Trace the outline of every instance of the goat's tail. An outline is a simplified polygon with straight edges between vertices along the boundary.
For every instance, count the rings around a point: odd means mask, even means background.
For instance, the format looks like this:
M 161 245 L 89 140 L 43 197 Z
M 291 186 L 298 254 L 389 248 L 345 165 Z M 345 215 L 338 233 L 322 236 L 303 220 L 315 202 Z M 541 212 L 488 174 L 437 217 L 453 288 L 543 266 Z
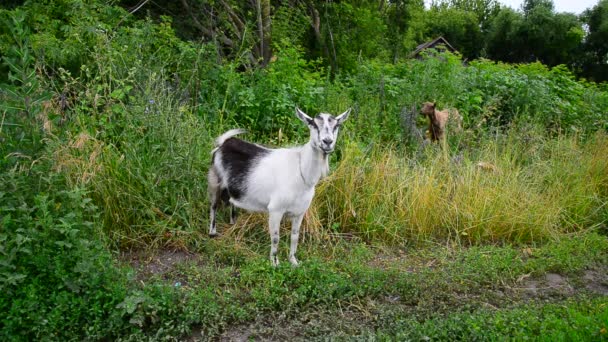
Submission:
M 228 131 L 219 136 L 215 141 L 215 147 L 217 148 L 223 145 L 225 141 L 234 136 L 241 134 L 248 132 L 247 131 L 243 129 L 232 129 Z

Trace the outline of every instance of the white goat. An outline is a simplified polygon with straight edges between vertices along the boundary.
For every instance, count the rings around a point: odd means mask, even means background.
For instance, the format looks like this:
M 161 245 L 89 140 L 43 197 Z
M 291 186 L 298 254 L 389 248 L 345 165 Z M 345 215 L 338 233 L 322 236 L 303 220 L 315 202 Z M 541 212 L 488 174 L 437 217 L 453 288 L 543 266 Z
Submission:
M 292 265 L 297 266 L 296 253 L 302 219 L 311 202 L 317 182 L 329 172 L 328 155 L 333 152 L 340 127 L 350 114 L 350 109 L 336 117 L 326 113 L 322 113 L 313 119 L 296 107 L 296 114 L 300 120 L 308 125 L 310 132 L 310 140 L 305 145 L 289 148 L 271 149 L 233 137 L 246 131 L 239 129 L 230 130 L 216 139 L 216 147 L 213 151 L 212 164 L 208 176 L 208 189 L 211 203 L 209 236 L 216 236 L 216 212 L 220 200 L 228 201 L 231 205 L 231 224 L 234 220 L 234 206 L 247 210 L 269 213 L 269 231 L 271 238 L 270 259 L 274 267 L 280 264 L 277 255 L 279 240 L 279 230 L 282 217 L 286 214 L 291 218 L 292 227 L 289 260 Z

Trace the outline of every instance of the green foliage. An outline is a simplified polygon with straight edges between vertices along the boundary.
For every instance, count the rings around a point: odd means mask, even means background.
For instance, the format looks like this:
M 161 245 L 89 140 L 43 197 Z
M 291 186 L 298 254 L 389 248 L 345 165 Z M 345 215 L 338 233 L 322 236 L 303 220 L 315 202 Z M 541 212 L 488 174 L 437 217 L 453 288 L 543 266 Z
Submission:
M 553 9 L 552 1 L 541 2 L 529 1 L 524 7 L 524 12 L 516 12 L 509 8 L 502 8 L 490 24 L 486 44 L 488 57 L 508 62 L 530 62 L 539 61 L 550 66 L 561 64 L 575 65 L 578 58 L 578 50 L 583 40 L 584 34 L 580 21 L 574 14 L 566 13 L 556 13 Z
M 17 9 L 12 17 L 2 19 L 10 33 L 7 37 L 11 45 L 3 54 L 2 64 L 8 68 L 6 83 L 0 81 L 0 111 L 2 112 L 0 120 L 0 140 L 1 144 L 0 151 L 4 156 L 15 152 L 26 155 L 34 153 L 40 149 L 43 129 L 42 124 L 46 115 L 42 110 L 42 103 L 49 98 L 48 92 L 43 89 L 37 76 L 37 64 L 32 52 L 29 29 L 24 23 L 25 14 Z M 9 162 L 3 158 L 0 162 L 0 168 L 7 166 Z
M 480 24 L 482 31 L 486 30 L 489 23 L 496 15 L 500 9 L 500 3 L 495 0 L 447 0 L 449 1 L 438 2 L 440 7 L 446 6 L 457 9 L 462 11 L 474 13 L 476 15 L 477 19 Z
M 564 303 L 544 305 L 539 304 L 522 306 L 502 311 L 495 311 L 484 309 L 471 312 L 456 313 L 445 316 L 437 315 L 430 319 L 421 322 L 409 317 L 401 316 L 393 317 L 394 321 L 372 334 L 376 340 L 424 340 L 428 339 L 439 341 L 464 340 L 480 340 L 527 339 L 531 337 L 543 341 L 566 340 L 596 340 L 600 341 L 605 339 L 605 323 L 608 319 L 608 309 L 601 299 L 580 302 L 568 301 Z
M 36 55 L 40 57 L 44 56 L 44 63 L 53 70 L 62 67 L 72 72 L 77 72 L 82 64 L 90 60 L 90 49 L 94 44 L 100 32 L 108 32 L 114 29 L 121 20 L 127 19 L 125 16 L 126 12 L 118 7 L 108 5 L 99 1 L 62 0 L 50 1 L 30 1 L 14 11 L 25 13 L 24 22 L 30 30 L 29 40 Z M 11 44 L 5 36 L 0 39 L 0 52 L 4 53 L 10 48 Z M 2 12 L 3 16 L 10 13 Z
M 492 142 L 485 140 L 480 150 L 460 152 L 460 156 L 431 151 L 411 159 L 395 152 L 371 148 L 366 151 L 355 145 L 347 146 L 344 159 L 332 175 L 329 182 L 320 184 L 313 210 L 316 216 L 312 221 L 317 222 L 327 218 L 326 224 L 337 223 L 342 232 L 354 233 L 368 240 L 392 241 L 396 243 L 434 239 L 447 239 L 469 244 L 484 241 L 525 243 L 559 239 L 564 233 L 595 225 L 605 225 L 604 205 L 607 177 L 602 175 L 608 168 L 608 164 L 601 161 L 606 149 L 606 136 L 601 134 L 582 145 L 571 139 L 553 141 L 536 140 L 512 133 Z M 479 166 L 480 162 L 493 165 L 489 171 Z
M 408 56 L 419 41 L 412 41 L 412 37 L 406 38 L 414 33 L 418 34 L 416 25 L 420 22 L 420 16 L 424 11 L 424 2 L 417 0 L 400 0 L 391 2 L 386 10 L 386 18 L 388 29 L 388 41 L 391 60 L 394 61 L 399 60 Z
M 363 1 L 358 5 L 346 2 L 334 3 L 330 3 L 328 10 L 336 17 L 341 19 L 328 25 L 326 34 L 333 43 L 338 59 L 338 65 L 347 70 L 353 70 L 359 61 L 381 57 L 384 53 L 387 42 L 383 38 L 387 36 L 388 28 L 382 19 L 378 14 L 378 6 L 376 2 L 369 2 Z
M 501 296 L 493 294 L 494 289 L 499 293 L 513 287 L 523 286 L 519 279 L 534 275 L 540 276 L 547 272 L 559 272 L 565 275 L 578 274 L 583 270 L 596 264 L 605 262 L 608 249 L 606 237 L 590 234 L 575 239 L 548 244 L 528 251 L 508 246 L 486 246 L 467 249 L 436 249 L 410 250 L 406 255 L 380 254 L 369 247 L 352 243 L 334 247 L 333 260 L 324 260 L 313 255 L 327 256 L 327 251 L 320 251 L 316 245 L 304 250 L 304 254 L 312 254 L 296 270 L 287 264 L 274 269 L 265 261 L 266 250 L 248 258 L 246 262 L 238 266 L 199 262 L 180 270 L 180 274 L 187 274 L 190 285 L 177 292 L 161 287 L 148 293 L 155 293 L 161 289 L 167 298 L 180 298 L 180 291 L 183 299 L 182 306 L 173 307 L 172 301 L 163 302 L 175 310 L 174 316 L 184 318 L 166 321 L 168 330 L 183 323 L 199 324 L 201 329 L 210 337 L 217 334 L 231 322 L 237 323 L 257 317 L 270 317 L 274 314 L 296 318 L 312 310 L 321 316 L 329 308 L 358 306 L 377 313 L 377 306 L 387 297 L 396 298 L 403 307 L 416 307 L 415 311 L 408 311 L 407 317 L 414 317 L 421 323 L 432 322 L 438 317 L 449 317 L 464 312 L 487 307 L 487 300 L 499 306 L 506 305 L 501 311 L 508 313 L 513 299 L 501 304 Z M 144 308 L 139 306 L 147 300 L 145 293 L 137 293 L 129 300 L 135 303 L 129 310 L 135 313 Z M 380 332 L 390 332 L 386 323 L 393 320 L 381 321 Z M 496 334 L 503 334 L 509 332 L 497 327 Z M 214 261 L 216 254 L 202 256 Z M 575 301 L 563 303 L 573 307 L 577 305 Z M 224 241 L 225 248 L 233 248 L 228 241 Z M 179 275 L 171 274 L 169 279 L 175 279 Z M 432 329 L 424 326 L 425 331 L 432 333 Z M 384 257 L 387 262 L 381 267 Z
M 323 76 L 323 69 L 318 69 L 318 63 L 308 62 L 302 58 L 302 52 L 298 49 L 285 42 L 284 46 L 279 48 L 276 55 L 276 60 L 263 70 L 257 70 L 250 74 L 234 74 L 238 84 L 232 84 L 226 95 L 229 99 L 225 107 L 228 114 L 227 119 L 252 131 L 263 136 L 269 136 L 276 140 L 280 129 L 289 141 L 297 137 L 302 137 L 306 136 L 301 123 L 297 120 L 293 120 L 296 106 L 312 113 L 322 110 L 323 92 L 326 81 Z
M 104 224 L 113 240 L 125 243 L 134 235 L 138 235 L 140 242 L 153 240 L 166 233 L 170 235 L 193 229 L 192 225 L 200 224 L 197 219 L 203 209 L 201 205 L 206 203 L 204 189 L 200 184 L 207 177 L 205 172 L 212 140 L 215 133 L 206 122 L 195 116 L 188 107 L 173 99 L 167 90 L 151 74 L 148 83 L 144 85 L 139 100 L 132 99 L 129 105 L 118 103 L 111 108 L 117 117 L 115 123 L 107 133 L 106 143 L 82 133 L 74 137 L 71 143 L 59 143 L 57 147 L 60 153 L 56 154 L 57 166 L 67 171 L 73 184 L 93 188 L 93 197 L 103 210 Z M 137 226 L 138 234 L 129 234 Z M 79 140 L 83 142 L 80 147 L 75 147 Z M 130 208 L 126 213 L 120 208 Z
M 521 43 L 518 30 L 523 26 L 523 18 L 521 14 L 510 8 L 502 8 L 495 16 L 491 23 L 486 40 L 486 48 L 489 55 L 493 58 L 506 62 L 515 62 L 519 60 L 518 51 L 518 45 Z
M 40 179 L 41 173 L 49 170 L 37 168 L 27 172 L 9 172 L 1 174 L 0 181 L 7 186 L 0 193 L 0 237 L 2 241 L 0 271 L 0 308 L 4 314 L 0 323 L 2 339 L 28 340 L 41 338 L 68 339 L 80 336 L 96 339 L 105 336 L 114 336 L 119 333 L 122 325 L 120 318 L 114 312 L 114 307 L 126 291 L 124 275 L 115 268 L 110 253 L 105 249 L 98 227 L 97 210 L 83 189 L 56 191 L 58 177 L 52 174 Z
M 480 47 L 483 46 L 483 37 L 481 32 L 479 20 L 475 13 L 456 8 L 447 8 L 435 7 L 424 13 L 424 19 L 426 22 L 424 31 L 424 35 L 429 40 L 442 36 L 459 51 L 462 55 L 468 59 L 478 58 L 481 51 Z
M 182 244 L 206 223 L 205 173 L 213 138 L 227 127 L 247 127 L 254 135 L 249 138 L 262 143 L 281 145 L 306 139 L 307 131 L 293 116 L 294 107 L 299 106 L 314 115 L 321 110 L 338 113 L 353 105 L 356 110 L 345 131 L 344 140 L 361 146 L 376 142 L 416 147 L 413 124 L 425 125 L 415 116 L 407 126 L 406 120 L 425 101 L 438 101 L 440 108 L 457 107 L 464 116 L 466 133 L 449 141 L 454 152 L 467 146 L 478 146 L 487 132 L 516 123 L 542 125 L 553 133 L 581 131 L 585 133 L 606 125 L 603 113 L 608 104 L 607 94 L 594 85 L 580 83 L 563 67 L 549 69 L 540 64 L 512 66 L 482 61 L 472 62 L 467 68 L 457 56 L 447 55 L 388 65 L 377 61 L 361 62 L 353 73 L 339 75 L 332 83 L 319 63 L 305 61 L 303 50 L 286 41 L 276 43 L 276 59 L 263 69 L 238 71 L 239 63 L 217 64 L 212 46 L 187 44 L 176 38 L 167 21 L 157 25 L 150 21 L 126 22 L 112 34 L 97 32 L 92 39 L 82 42 L 95 61 L 82 66 L 78 75 L 59 68 L 58 77 L 48 80 L 49 86 L 66 105 L 50 106 L 46 120 L 67 121 L 66 127 L 43 130 L 37 127 L 38 141 L 46 134 L 60 134 L 60 139 L 49 139 L 56 168 L 66 173 L 71 185 L 89 188 L 96 205 L 102 208 L 103 223 L 112 241 L 119 244 L 168 243 Z M 573 201 L 560 204 L 573 209 L 571 219 L 579 225 L 593 222 L 589 215 L 602 201 Z M 32 69 L 32 57 L 20 64 Z M 374 217 L 369 217 L 369 228 L 376 230 Z M 339 229 L 348 231 L 350 224 L 342 222 Z M 31 72 L 33 82 L 39 82 Z M 10 132 L 11 139 L 18 135 Z
M 244 266 L 241 270 L 241 284 L 250 288 L 251 299 L 258 310 L 273 310 L 292 311 L 296 312 L 300 308 L 313 305 L 330 305 L 338 301 L 344 301 L 353 298 L 359 298 L 377 294 L 382 291 L 383 285 L 386 275 L 380 272 L 358 269 L 354 265 L 350 265 L 349 269 L 341 270 L 334 265 L 328 265 L 317 260 L 308 260 L 303 263 L 303 267 L 293 268 L 288 265 L 274 270 L 265 259 L 252 264 Z
M 600 81 L 608 80 L 608 0 L 601 0 L 593 7 L 584 12 L 581 19 L 588 25 L 588 32 L 583 45 L 584 52 L 582 56 L 583 60 L 580 66 L 583 70 L 583 75 L 593 80 Z
M 375 122 L 379 125 L 378 130 L 392 141 L 401 131 L 399 113 L 403 114 L 402 109 L 418 108 L 423 101 L 438 101 L 439 108 L 455 107 L 464 115 L 464 119 L 470 129 L 505 126 L 515 122 L 541 125 L 552 131 L 590 131 L 606 125 L 604 113 L 608 104 L 606 94 L 600 87 L 576 81 L 571 73 L 563 66 L 550 69 L 539 63 L 511 65 L 482 60 L 472 62 L 467 66 L 463 66 L 460 59 L 450 55 L 439 58 L 428 58 L 422 61 L 414 60 L 394 65 L 367 62 L 360 66 L 357 73 L 350 76 L 347 83 L 352 101 L 359 104 L 363 113 L 369 113 L 361 124 L 372 128 L 371 137 L 375 132 Z M 358 127 L 354 131 L 361 131 Z
M 467 69 L 470 73 L 466 80 L 469 84 L 469 92 L 460 96 L 461 102 L 457 107 L 462 108 L 465 113 L 474 114 L 468 117 L 475 122 L 481 120 L 492 120 L 494 124 L 502 124 L 516 121 L 538 123 L 552 130 L 568 130 L 575 127 L 588 129 L 604 125 L 601 113 L 606 104 L 603 93 L 596 87 L 587 88 L 582 84 L 575 81 L 571 73 L 565 67 L 548 68 L 539 63 L 512 66 L 481 61 L 472 63 L 473 68 Z M 601 96 L 595 100 L 589 101 L 589 96 L 594 99 L 597 95 Z M 482 98 L 478 101 L 477 95 Z
M 293 7 L 283 6 L 277 8 L 273 16 L 272 34 L 274 42 L 287 42 L 291 45 L 296 46 L 305 46 L 306 44 L 307 33 L 309 30 L 310 23 L 304 5 L 302 4 Z

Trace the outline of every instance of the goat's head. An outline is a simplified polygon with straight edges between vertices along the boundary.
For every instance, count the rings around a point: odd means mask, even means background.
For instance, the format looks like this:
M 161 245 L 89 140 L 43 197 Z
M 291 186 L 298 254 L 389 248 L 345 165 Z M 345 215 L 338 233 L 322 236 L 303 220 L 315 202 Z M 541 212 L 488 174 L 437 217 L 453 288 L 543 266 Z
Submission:
M 422 108 L 420 112 L 421 115 L 425 115 L 429 116 L 434 114 L 436 106 L 436 103 L 434 102 L 424 102 Z
M 352 109 L 349 109 L 343 113 L 335 117 L 326 113 L 322 113 L 314 118 L 312 118 L 298 108 L 296 108 L 296 114 L 300 120 L 304 122 L 309 127 L 310 133 L 310 139 L 313 147 L 320 150 L 326 154 L 333 152 L 338 135 L 339 130 L 342 124 L 348 117 Z

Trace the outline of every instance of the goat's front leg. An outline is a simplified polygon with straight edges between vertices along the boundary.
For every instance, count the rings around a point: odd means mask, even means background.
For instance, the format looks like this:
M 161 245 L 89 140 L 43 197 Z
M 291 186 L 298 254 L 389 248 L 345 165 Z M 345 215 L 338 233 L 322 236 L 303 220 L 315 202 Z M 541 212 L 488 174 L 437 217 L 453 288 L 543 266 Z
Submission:
M 293 216 L 291 220 L 292 221 L 291 238 L 291 243 L 290 248 L 289 259 L 290 263 L 294 266 L 298 266 L 298 261 L 295 255 L 297 251 L 298 242 L 299 238 L 299 232 L 302 220 L 303 220 L 304 214 L 300 214 L 302 215 Z
M 279 235 L 280 225 L 283 214 L 283 212 L 277 212 L 269 211 L 269 230 L 271 241 L 270 260 L 273 266 L 275 267 L 279 265 L 279 262 L 277 254 L 278 252 L 278 247 L 280 239 Z

